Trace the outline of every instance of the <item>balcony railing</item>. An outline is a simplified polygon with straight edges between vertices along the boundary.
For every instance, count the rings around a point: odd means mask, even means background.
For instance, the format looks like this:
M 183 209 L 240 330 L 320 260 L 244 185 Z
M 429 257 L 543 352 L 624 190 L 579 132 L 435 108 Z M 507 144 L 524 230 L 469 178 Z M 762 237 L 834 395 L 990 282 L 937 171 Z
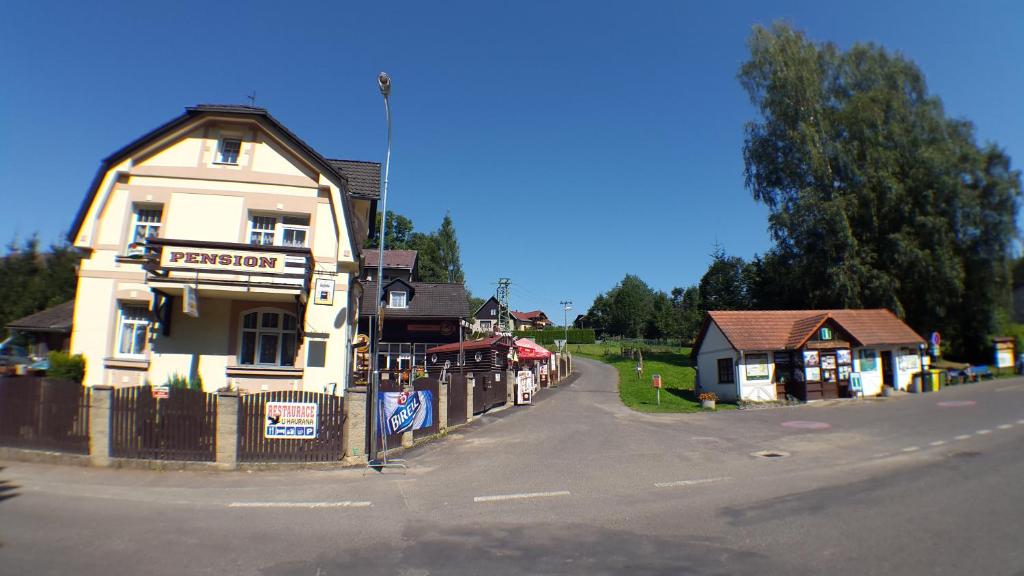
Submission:
M 161 238 L 149 238 L 146 243 L 144 254 L 138 257 L 147 273 L 147 282 L 151 284 L 194 284 L 210 286 L 242 286 L 252 289 L 262 288 L 304 294 L 308 294 L 313 261 L 311 251 L 307 248 L 198 241 Z

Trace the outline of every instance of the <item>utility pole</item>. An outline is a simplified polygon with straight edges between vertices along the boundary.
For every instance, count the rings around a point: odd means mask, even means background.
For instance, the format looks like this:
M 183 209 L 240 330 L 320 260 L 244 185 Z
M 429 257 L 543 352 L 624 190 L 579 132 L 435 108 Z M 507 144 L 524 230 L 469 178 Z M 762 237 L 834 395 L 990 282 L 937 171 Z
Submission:
M 568 343 L 567 330 L 568 330 L 567 317 L 567 312 L 572 309 L 571 305 L 573 301 L 561 301 L 560 303 L 563 307 L 563 326 L 565 334 L 565 346 L 567 347 Z
M 498 287 L 496 293 L 496 298 L 499 303 L 499 311 L 498 322 L 501 332 L 512 332 L 512 325 L 510 317 L 510 288 L 511 280 L 508 278 L 499 278 L 498 283 Z

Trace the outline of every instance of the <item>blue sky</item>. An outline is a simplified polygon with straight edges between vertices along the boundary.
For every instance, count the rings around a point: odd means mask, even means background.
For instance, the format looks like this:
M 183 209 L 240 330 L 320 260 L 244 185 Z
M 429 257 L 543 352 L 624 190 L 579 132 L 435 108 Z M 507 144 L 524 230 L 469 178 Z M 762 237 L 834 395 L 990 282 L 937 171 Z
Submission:
M 221 3 L 209 2 L 21 2 L 5 4 L 0 30 L 0 242 L 37 233 L 49 243 L 66 232 L 102 157 L 196 103 L 243 103 L 250 92 L 283 123 L 328 157 L 384 161 L 384 111 L 374 78 L 383 69 L 393 76 L 394 141 L 389 207 L 409 217 L 422 232 L 436 228 L 447 210 L 457 226 L 469 288 L 478 296 L 492 295 L 498 277 L 511 277 L 514 308 L 541 309 L 561 321 L 559 300 L 569 299 L 578 313 L 628 273 L 637 274 L 658 290 L 693 284 L 704 274 L 714 242 L 746 259 L 769 248 L 765 209 L 754 202 L 742 183 L 742 125 L 756 116 L 735 77 L 752 26 L 785 19 L 816 40 L 831 40 L 843 47 L 870 40 L 916 60 L 950 115 L 973 120 L 980 141 L 997 141 L 1019 165 L 1024 152 L 1024 34 L 1024 2 L 1002 2 L 566 2 Z

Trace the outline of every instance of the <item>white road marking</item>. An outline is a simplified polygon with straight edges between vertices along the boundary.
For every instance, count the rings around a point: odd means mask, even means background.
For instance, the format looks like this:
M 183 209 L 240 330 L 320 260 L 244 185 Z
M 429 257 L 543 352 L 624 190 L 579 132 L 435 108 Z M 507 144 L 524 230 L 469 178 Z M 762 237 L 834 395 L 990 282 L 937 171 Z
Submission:
M 1012 428 L 1012 425 L 1010 424 L 1004 424 L 997 427 L 1000 430 L 1006 430 Z
M 920 450 L 921 449 L 917 446 L 911 446 L 902 449 L 902 452 L 912 452 Z
M 940 440 L 939 441 L 935 441 L 930 443 L 930 446 L 937 447 L 937 446 L 941 446 L 946 444 L 946 441 Z
M 883 458 L 887 457 L 891 455 L 891 454 L 887 452 L 885 453 L 875 454 L 874 457 L 877 458 Z
M 1021 419 L 1017 421 L 1017 424 L 1021 424 L 1024 425 L 1024 419 Z
M 230 508 L 298 508 L 306 509 L 329 508 L 364 508 L 369 507 L 373 504 L 368 501 L 337 501 L 335 502 L 233 502 L 227 505 Z
M 657 483 L 653 484 L 658 488 L 688 486 L 710 483 L 720 481 L 731 480 L 731 477 L 720 477 L 718 478 L 714 478 L 691 480 L 684 480 L 668 482 Z
M 1021 384 L 1016 384 L 1018 385 L 1014 385 L 995 389 L 994 391 L 999 392 L 1016 390 L 1021 389 Z
M 987 429 L 980 429 L 982 430 L 977 430 L 976 433 L 978 435 L 986 435 L 991 433 L 991 430 Z
M 483 496 L 476 496 L 473 501 L 478 503 L 524 499 L 566 496 L 570 495 L 570 491 L 554 491 L 550 492 L 522 493 L 514 494 Z
M 965 435 L 959 435 L 955 437 L 955 440 L 965 440 L 971 438 L 971 435 L 967 434 L 963 434 Z

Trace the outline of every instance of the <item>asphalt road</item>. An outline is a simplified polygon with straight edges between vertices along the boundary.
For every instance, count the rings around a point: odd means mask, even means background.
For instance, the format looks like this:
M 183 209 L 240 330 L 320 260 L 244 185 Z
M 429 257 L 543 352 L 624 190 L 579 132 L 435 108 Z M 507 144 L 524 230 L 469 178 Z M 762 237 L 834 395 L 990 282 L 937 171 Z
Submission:
M 879 400 L 839 401 L 799 407 L 684 415 L 652 415 L 633 412 L 618 403 L 614 370 L 580 359 L 581 377 L 569 386 L 540 393 L 538 404 L 489 414 L 468 427 L 410 453 L 407 473 L 348 470 L 239 473 L 155 472 L 0 462 L 0 574 L 272 574 L 281 575 L 396 574 L 406 576 L 436 574 L 877 574 L 1024 575 L 1024 379 L 1002 380 L 945 389 L 938 393 Z

